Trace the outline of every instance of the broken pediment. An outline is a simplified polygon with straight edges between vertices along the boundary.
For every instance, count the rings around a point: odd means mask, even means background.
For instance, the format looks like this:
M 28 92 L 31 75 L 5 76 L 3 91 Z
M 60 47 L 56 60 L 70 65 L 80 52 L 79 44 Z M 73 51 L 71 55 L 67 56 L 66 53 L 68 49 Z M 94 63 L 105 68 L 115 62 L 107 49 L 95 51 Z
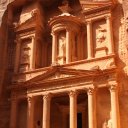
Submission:
M 19 25 L 20 24 L 17 24 L 16 29 L 16 31 L 20 31 L 28 29 L 33 27 L 37 27 L 34 25 L 36 25 L 34 21 L 34 18 L 30 18 L 32 19 L 29 19 L 25 22 Z
M 90 0 L 92 1 L 84 0 L 80 0 L 80 3 L 82 7 L 82 10 L 85 11 L 93 10 L 98 8 L 103 7 L 107 5 L 111 4 L 114 2 L 111 0 Z
M 25 82 L 30 83 L 40 83 L 53 81 L 60 80 L 65 80 L 69 78 L 71 79 L 72 78 L 76 78 L 84 76 L 94 76 L 102 72 L 97 70 L 90 71 L 92 70 L 81 70 L 71 69 L 59 67 L 58 66 L 56 67 L 57 66 L 53 67 L 45 72 L 44 74 L 39 75 L 34 78 L 33 78 L 28 81 Z

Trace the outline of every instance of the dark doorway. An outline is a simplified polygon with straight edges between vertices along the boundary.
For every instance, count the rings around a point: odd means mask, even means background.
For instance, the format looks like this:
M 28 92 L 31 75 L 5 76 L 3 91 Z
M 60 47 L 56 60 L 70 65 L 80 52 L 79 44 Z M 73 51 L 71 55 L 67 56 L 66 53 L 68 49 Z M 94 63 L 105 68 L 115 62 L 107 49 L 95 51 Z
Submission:
M 82 113 L 77 113 L 77 128 L 82 128 Z

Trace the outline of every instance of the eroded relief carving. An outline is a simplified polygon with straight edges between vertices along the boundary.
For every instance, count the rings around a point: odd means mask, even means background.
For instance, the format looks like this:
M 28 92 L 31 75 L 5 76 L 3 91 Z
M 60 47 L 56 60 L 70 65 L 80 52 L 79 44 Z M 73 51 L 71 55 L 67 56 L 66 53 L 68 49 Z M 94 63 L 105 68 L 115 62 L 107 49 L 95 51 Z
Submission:
M 107 121 L 106 119 L 105 122 L 103 124 L 102 128 L 112 128 L 112 120 L 110 119 Z
M 31 39 L 26 39 L 28 40 L 24 40 L 24 41 L 21 45 L 21 53 L 20 66 L 20 71 L 25 71 L 29 69 L 30 61 L 30 56 L 31 52 L 30 54 L 31 47 L 30 44 L 31 46 L 30 42 L 31 44 Z
M 38 10 L 36 9 L 34 9 L 29 12 L 21 14 L 19 24 L 21 24 L 34 17 L 35 17 L 35 16 L 38 12 Z
M 96 44 L 97 48 L 102 47 L 106 46 L 105 45 L 106 37 L 106 32 L 105 34 L 106 31 L 107 30 L 102 28 L 98 30 L 98 33 L 96 37 Z
M 58 37 L 58 55 L 57 59 L 59 64 L 64 64 L 66 59 L 66 33 L 65 32 L 61 32 Z

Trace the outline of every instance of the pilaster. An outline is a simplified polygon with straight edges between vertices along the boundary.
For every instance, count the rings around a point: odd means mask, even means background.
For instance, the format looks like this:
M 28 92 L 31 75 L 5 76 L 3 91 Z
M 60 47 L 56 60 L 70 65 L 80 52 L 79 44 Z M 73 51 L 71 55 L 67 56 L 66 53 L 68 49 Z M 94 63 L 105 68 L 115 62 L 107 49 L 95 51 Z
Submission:
M 113 41 L 113 35 L 112 26 L 112 22 L 111 18 L 112 20 L 111 16 L 107 15 L 109 16 L 104 17 L 106 18 L 107 30 L 107 34 L 108 48 L 108 54 L 113 54 L 114 52 L 114 47 L 113 44 L 114 46 Z
M 87 47 L 88 55 L 88 59 L 91 59 L 93 56 L 93 50 L 92 37 L 92 21 L 90 20 L 91 21 L 87 21 Z

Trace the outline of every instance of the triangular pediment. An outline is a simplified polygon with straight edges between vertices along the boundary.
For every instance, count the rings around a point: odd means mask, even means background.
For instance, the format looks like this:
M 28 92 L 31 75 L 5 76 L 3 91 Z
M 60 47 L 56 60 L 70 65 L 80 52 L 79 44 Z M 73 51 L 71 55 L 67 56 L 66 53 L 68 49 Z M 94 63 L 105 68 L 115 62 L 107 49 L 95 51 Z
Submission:
M 110 0 L 100 0 L 102 1 L 94 0 L 96 1 L 92 0 L 93 1 L 85 0 L 80 0 L 80 3 L 82 7 L 83 12 L 84 11 L 95 10 L 95 9 L 103 7 L 108 5 L 112 5 L 114 3 Z
M 52 67 L 52 68 L 47 70 L 44 74 L 39 75 L 34 78 L 33 78 L 28 81 L 25 82 L 30 83 L 40 83 L 52 81 L 62 80 L 66 80 L 67 79 L 80 77 L 85 76 L 93 76 L 100 73 L 98 70 L 92 70 L 94 71 L 88 70 L 83 70 L 71 69 L 59 67 Z

